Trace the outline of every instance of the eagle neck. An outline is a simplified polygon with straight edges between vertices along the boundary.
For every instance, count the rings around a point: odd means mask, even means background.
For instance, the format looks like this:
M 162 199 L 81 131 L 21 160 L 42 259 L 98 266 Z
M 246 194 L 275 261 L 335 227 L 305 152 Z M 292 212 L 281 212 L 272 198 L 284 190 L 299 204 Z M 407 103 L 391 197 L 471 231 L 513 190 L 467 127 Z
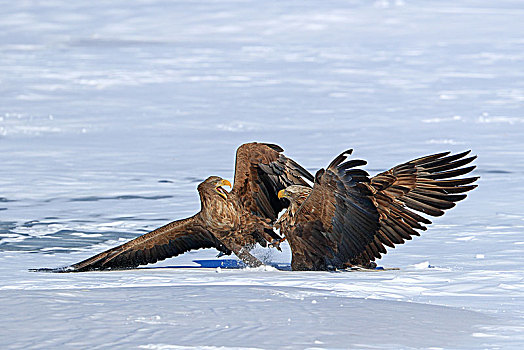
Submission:
M 235 207 L 229 196 L 227 200 L 214 193 L 209 193 L 205 191 L 199 191 L 201 203 L 201 216 L 209 227 L 214 231 L 230 230 L 235 226 L 236 218 L 237 217 Z

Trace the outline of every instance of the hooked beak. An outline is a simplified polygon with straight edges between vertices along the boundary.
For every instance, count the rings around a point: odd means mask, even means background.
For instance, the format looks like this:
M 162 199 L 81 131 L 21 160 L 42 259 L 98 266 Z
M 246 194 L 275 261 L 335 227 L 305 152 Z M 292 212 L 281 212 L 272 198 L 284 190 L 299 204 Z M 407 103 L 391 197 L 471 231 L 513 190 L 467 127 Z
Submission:
M 228 192 L 220 186 L 229 186 L 231 189 L 231 184 L 228 180 L 224 179 L 223 179 L 218 182 L 217 183 L 215 187 L 215 191 L 225 199 L 227 199 Z
M 277 195 L 279 199 L 285 198 L 287 194 L 288 193 L 284 190 L 286 189 L 283 189 L 279 191 Z

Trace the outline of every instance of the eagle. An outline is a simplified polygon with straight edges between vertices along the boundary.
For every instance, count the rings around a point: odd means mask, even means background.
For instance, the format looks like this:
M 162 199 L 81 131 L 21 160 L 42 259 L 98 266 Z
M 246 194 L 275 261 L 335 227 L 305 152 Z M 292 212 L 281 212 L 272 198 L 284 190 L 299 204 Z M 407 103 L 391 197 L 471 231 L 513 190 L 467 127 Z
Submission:
M 314 176 L 296 162 L 282 154 L 283 150 L 279 145 L 253 142 L 242 145 L 237 149 L 234 180 L 234 185 L 229 193 L 222 187 L 232 185 L 229 181 L 217 176 L 211 176 L 198 185 L 197 189 L 200 197 L 201 208 L 199 212 L 188 218 L 174 221 L 117 247 L 108 250 L 75 264 L 57 269 L 50 269 L 54 272 L 76 272 L 96 270 L 133 268 L 179 255 L 191 250 L 203 248 L 215 248 L 222 254 L 234 254 L 250 267 L 258 267 L 263 263 L 249 252 L 257 242 L 265 248 L 269 245 L 278 246 L 282 238 L 273 231 L 273 225 L 279 214 L 287 205 L 287 201 L 277 197 L 279 191 L 292 185 L 310 186 L 308 182 L 313 182 Z
M 222 254 L 234 254 L 248 266 L 257 267 L 263 263 L 249 252 L 255 244 L 277 247 L 286 238 L 291 248 L 293 270 L 333 270 L 346 268 L 353 265 L 373 266 L 373 261 L 386 252 L 385 246 L 392 247 L 411 239 L 432 222 L 420 214 L 439 216 L 466 197 L 464 193 L 477 187 L 473 184 L 479 177 L 456 178 L 472 171 L 476 166 L 465 166 L 477 157 L 466 157 L 470 151 L 452 155 L 448 152 L 431 155 L 404 163 L 373 177 L 359 167 L 368 164 L 363 160 L 356 159 L 348 160 L 353 150 L 344 151 L 324 169 L 320 169 L 314 176 L 296 162 L 282 154 L 283 150 L 279 145 L 253 142 L 241 145 L 237 150 L 233 188 L 229 181 L 217 176 L 211 176 L 197 186 L 202 209 L 192 217 L 175 221 L 121 245 L 69 266 L 51 270 L 55 272 L 76 272 L 94 270 L 132 268 L 176 256 L 193 249 L 215 248 Z M 278 219 L 279 212 L 287 208 L 286 212 Z M 275 228 L 280 230 L 283 237 L 274 232 Z M 230 187 L 231 191 L 225 191 L 224 186 Z
M 457 178 L 474 170 L 476 166 L 464 166 L 475 160 L 476 156 L 466 157 L 471 151 L 451 155 L 449 151 L 418 158 L 396 166 L 373 177 L 359 167 L 368 163 L 362 159 L 346 160 L 353 150 L 347 150 L 334 159 L 325 170 L 321 169 L 316 174 L 313 188 L 301 185 L 293 185 L 279 191 L 278 197 L 288 199 L 290 204 L 287 210 L 274 224 L 287 239 L 292 252 L 291 270 L 328 270 L 341 269 L 353 266 L 377 267 L 373 261 L 386 253 L 386 246 L 393 248 L 426 230 L 431 221 L 420 214 L 438 217 L 443 215 L 445 210 L 455 207 L 455 203 L 466 198 L 464 193 L 478 187 L 472 184 L 479 177 Z

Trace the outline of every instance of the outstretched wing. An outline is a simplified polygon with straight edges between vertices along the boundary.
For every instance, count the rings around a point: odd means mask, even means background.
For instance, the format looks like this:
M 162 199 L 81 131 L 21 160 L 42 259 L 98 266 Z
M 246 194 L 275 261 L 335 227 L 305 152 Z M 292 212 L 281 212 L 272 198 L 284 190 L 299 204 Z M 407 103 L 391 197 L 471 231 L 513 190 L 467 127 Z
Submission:
M 345 161 L 352 149 L 343 153 L 333 160 L 326 170 L 322 169 L 317 172 L 312 192 L 299 209 L 296 215 L 295 229 L 286 233 L 292 252 L 292 270 L 324 270 L 342 267 L 344 263 L 360 255 L 374 238 L 375 234 L 379 227 L 379 215 L 376 207 L 371 198 L 373 194 L 366 185 L 370 180 L 367 173 L 363 170 L 355 167 L 367 164 L 362 160 L 355 160 Z
M 440 153 L 419 158 L 397 166 L 372 178 L 369 187 L 374 192 L 374 198 L 380 217 L 380 227 L 374 240 L 353 263 L 363 264 L 381 257 L 381 253 L 386 253 L 385 246 L 393 247 L 397 244 L 402 244 L 407 240 L 411 240 L 414 235 L 421 235 L 416 230 L 426 230 L 425 224 L 430 224 L 432 222 L 418 213 L 422 213 L 432 216 L 442 216 L 445 210 L 455 207 L 455 203 L 466 198 L 464 193 L 478 187 L 470 184 L 476 181 L 478 177 L 461 178 L 457 177 L 471 172 L 476 166 L 466 166 L 474 160 L 476 156 L 466 157 L 471 151 L 468 151 L 453 155 L 448 152 Z
M 244 206 L 254 214 L 261 217 L 275 220 L 279 212 L 287 206 L 285 201 L 279 199 L 277 196 L 278 191 L 294 184 L 299 185 L 310 186 L 305 180 L 313 181 L 313 176 L 306 170 L 296 162 L 282 154 L 283 150 L 279 145 L 260 143 L 248 143 L 240 146 L 237 150 L 235 171 L 234 186 L 231 192 L 237 195 L 242 201 Z
M 112 269 L 131 268 L 146 264 L 152 263 L 176 256 L 192 249 L 207 248 L 216 248 L 221 251 L 228 253 L 227 249 L 216 237 L 206 230 L 201 221 L 198 213 L 194 216 L 186 219 L 175 221 L 117 247 L 110 249 L 78 263 L 62 269 L 57 269 L 56 272 L 76 272 L 100 269 Z

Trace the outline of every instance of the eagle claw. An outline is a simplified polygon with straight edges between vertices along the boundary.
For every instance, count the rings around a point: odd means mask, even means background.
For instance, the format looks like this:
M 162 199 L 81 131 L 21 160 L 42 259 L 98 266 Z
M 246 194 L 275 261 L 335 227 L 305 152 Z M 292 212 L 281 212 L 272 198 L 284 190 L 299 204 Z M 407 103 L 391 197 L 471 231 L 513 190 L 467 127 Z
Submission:
M 287 239 L 284 237 L 280 239 L 273 239 L 271 243 L 270 242 L 269 247 L 275 248 L 280 251 L 282 251 L 282 249 L 280 247 L 280 243 L 281 243 Z

